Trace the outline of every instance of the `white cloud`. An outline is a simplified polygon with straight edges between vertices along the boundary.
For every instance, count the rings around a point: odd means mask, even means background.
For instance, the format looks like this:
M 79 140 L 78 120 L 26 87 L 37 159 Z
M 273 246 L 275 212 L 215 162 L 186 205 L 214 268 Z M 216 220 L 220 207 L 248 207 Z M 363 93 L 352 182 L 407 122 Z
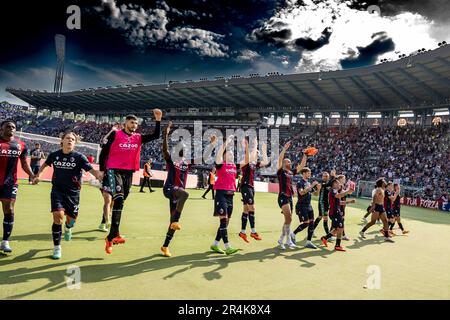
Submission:
M 422 47 L 428 49 L 437 47 L 437 42 L 444 40 L 450 40 L 450 33 L 446 33 L 441 29 L 437 28 L 434 22 L 419 14 L 404 12 L 394 16 L 384 16 L 363 11 L 350 8 L 354 0 L 331 0 L 320 2 L 309 0 L 303 0 L 304 5 L 300 5 L 294 0 L 288 0 L 286 6 L 278 11 L 275 15 L 264 22 L 263 26 L 255 30 L 248 36 L 248 40 L 254 40 L 255 32 L 265 31 L 269 32 L 280 31 L 287 28 L 292 32 L 288 39 L 282 40 L 289 51 L 297 51 L 294 41 L 299 38 L 319 39 L 322 35 L 323 30 L 329 26 L 333 30 L 328 43 L 314 51 L 303 51 L 300 60 L 296 63 L 295 72 L 306 72 L 322 70 L 341 69 L 340 61 L 358 53 L 358 47 L 367 47 L 373 40 L 372 35 L 379 32 L 384 32 L 395 44 L 395 51 L 408 54 Z M 379 60 L 384 58 L 395 59 L 399 55 L 392 51 L 379 56 Z M 437 34 L 441 38 L 436 38 Z
M 241 63 L 244 62 L 252 62 L 261 57 L 257 52 L 247 49 L 243 49 L 235 59 L 236 61 Z
M 137 5 L 122 5 L 118 6 L 116 0 L 102 0 L 102 6 L 95 9 L 99 12 L 109 10 L 110 14 L 106 22 L 114 29 L 122 31 L 130 44 L 140 48 L 145 48 L 149 46 L 158 46 L 173 49 L 187 49 L 201 56 L 216 57 L 227 57 L 228 46 L 220 42 L 224 36 L 210 31 L 197 28 L 183 27 L 174 27 L 171 29 L 166 28 L 170 21 L 168 14 L 172 13 L 179 16 L 188 17 L 194 17 L 198 15 L 195 12 L 188 10 L 182 12 L 174 8 L 170 8 L 164 1 L 157 2 L 158 8 L 150 9 L 146 10 L 142 7 Z

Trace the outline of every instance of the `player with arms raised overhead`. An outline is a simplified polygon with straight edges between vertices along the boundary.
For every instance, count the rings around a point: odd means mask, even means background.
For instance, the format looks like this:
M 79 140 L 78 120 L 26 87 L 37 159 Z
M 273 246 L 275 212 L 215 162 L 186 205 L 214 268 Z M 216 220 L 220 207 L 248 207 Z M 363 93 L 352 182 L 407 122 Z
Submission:
M 182 148 L 179 154 L 174 161 L 169 152 L 168 139 L 172 124 L 170 121 L 163 132 L 163 157 L 166 162 L 167 176 L 163 189 L 164 196 L 169 199 L 170 217 L 170 222 L 164 243 L 161 249 L 164 256 L 169 257 L 171 256 L 169 245 L 174 235 L 175 231 L 180 230 L 181 226 L 179 222 L 185 203 L 189 197 L 189 193 L 185 191 L 189 168 L 189 164 L 184 155 L 184 151 Z
M 257 169 L 265 167 L 270 163 L 267 156 L 267 144 L 262 144 L 262 154 L 263 158 L 261 162 L 258 161 L 258 156 L 257 141 L 255 137 L 253 141 L 252 150 L 249 150 L 249 144 L 246 138 L 243 140 L 243 144 L 245 151 L 245 156 L 240 165 L 242 175 L 240 191 L 242 196 L 243 206 L 243 211 L 241 219 L 241 231 L 238 235 L 247 243 L 249 242 L 246 233 L 247 220 L 250 224 L 251 230 L 251 237 L 256 240 L 262 240 L 261 236 L 257 233 L 255 225 L 255 207 L 254 198 L 255 194 L 254 185 L 254 178 Z

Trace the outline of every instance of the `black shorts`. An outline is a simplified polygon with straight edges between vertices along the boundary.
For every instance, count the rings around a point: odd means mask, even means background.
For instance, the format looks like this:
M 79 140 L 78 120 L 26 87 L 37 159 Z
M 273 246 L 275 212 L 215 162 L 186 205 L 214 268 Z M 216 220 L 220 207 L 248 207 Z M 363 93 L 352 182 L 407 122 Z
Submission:
M 241 186 L 240 191 L 242 196 L 242 200 L 245 206 L 246 205 L 253 205 L 254 203 L 254 188 L 248 185 L 245 184 Z
M 59 190 L 52 189 L 51 194 L 51 212 L 60 211 L 64 211 L 66 215 L 76 219 L 78 215 L 80 196 L 79 192 L 63 192 Z
M 381 214 L 385 212 L 384 206 L 380 204 L 376 204 L 375 207 L 374 211 L 379 213 Z
M 314 212 L 312 207 L 310 206 L 308 207 L 304 206 L 300 206 L 296 205 L 296 213 L 299 217 L 301 221 L 312 220 L 314 219 Z
M 31 170 L 35 176 L 39 171 L 40 169 L 40 165 L 32 165 L 34 166 L 30 166 Z
M 344 216 L 342 212 L 338 211 L 338 212 L 333 214 L 332 217 L 330 214 L 330 218 L 332 222 L 332 228 L 335 229 L 340 228 L 344 228 Z
M 180 187 L 175 187 L 169 186 L 163 188 L 163 193 L 165 197 L 169 200 L 169 205 L 171 213 L 172 213 L 175 211 L 177 202 L 175 198 L 174 194 L 179 188 Z
M 320 201 L 319 202 L 318 208 L 319 210 L 319 216 L 328 216 L 329 206 L 329 205 L 324 203 Z
M 0 200 L 13 201 L 17 200 L 16 199 L 17 194 L 18 190 L 18 184 L 10 186 L 6 185 L 0 186 Z
M 388 219 L 390 219 L 394 218 L 394 211 L 392 210 L 386 210 L 386 214 Z
M 229 217 L 231 217 L 233 210 L 233 203 L 234 191 L 220 190 L 216 190 L 216 195 L 214 201 L 215 205 L 214 208 L 214 216 L 221 216 L 226 215 Z
M 113 199 L 121 195 L 124 197 L 124 201 L 128 197 L 132 184 L 133 172 L 126 170 L 108 169 L 105 173 L 102 184 L 102 191 L 107 192 L 112 195 Z
M 284 205 L 289 204 L 292 212 L 293 206 L 293 201 L 291 196 L 288 196 L 284 194 L 279 194 L 278 199 L 278 204 L 281 209 Z
M 396 217 L 400 217 L 400 208 L 395 208 L 391 211 L 393 212 L 393 216 Z

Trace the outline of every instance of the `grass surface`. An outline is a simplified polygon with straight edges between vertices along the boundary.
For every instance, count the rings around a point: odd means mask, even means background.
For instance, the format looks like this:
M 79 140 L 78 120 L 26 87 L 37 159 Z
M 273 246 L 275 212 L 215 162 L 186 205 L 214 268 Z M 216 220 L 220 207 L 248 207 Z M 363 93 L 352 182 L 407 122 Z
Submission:
M 381 226 L 375 226 L 367 232 L 367 240 L 362 241 L 356 237 L 362 227 L 361 218 L 368 202 L 360 199 L 357 204 L 349 206 L 346 213 L 346 232 L 352 241 L 342 243 L 349 250 L 345 253 L 333 252 L 332 247 L 313 250 L 302 247 L 295 250 L 281 251 L 275 247 L 283 222 L 274 194 L 256 194 L 257 228 L 264 240 L 245 244 L 237 235 L 240 229 L 240 215 L 242 208 L 239 194 L 235 198 L 235 210 L 229 227 L 230 243 L 243 250 L 233 256 L 221 256 L 208 251 L 218 226 L 218 219 L 212 216 L 213 201 L 200 199 L 201 191 L 192 190 L 181 219 L 183 229 L 176 234 L 171 246 L 173 258 L 163 258 L 159 252 L 168 224 L 168 203 L 159 188 L 154 194 L 142 194 L 134 187 L 126 203 L 121 225 L 121 233 L 128 239 L 124 246 L 115 246 L 111 256 L 104 253 L 104 234 L 96 230 L 101 218 L 102 199 L 99 191 L 93 187 L 85 185 L 82 190 L 80 214 L 71 242 L 62 242 L 63 258 L 57 262 L 50 259 L 53 245 L 51 239 L 50 184 L 44 183 L 38 186 L 20 185 L 16 208 L 16 216 L 11 245 L 14 250 L 12 255 L 0 255 L 0 299 L 244 299 L 450 299 L 450 251 L 448 245 L 450 238 L 450 214 L 411 207 L 402 207 L 403 224 L 411 233 L 407 236 L 397 236 L 394 244 L 384 243 L 379 230 Z M 368 266 L 377 266 L 381 273 L 381 289 L 365 289 Z M 69 289 L 66 283 L 68 267 L 80 267 L 81 289 Z M 316 232 L 318 236 L 322 235 L 324 229 L 320 223 Z M 304 244 L 305 231 L 298 238 L 300 245 Z M 298 219 L 294 216 L 294 226 L 298 226 Z M 319 236 L 314 241 L 319 245 Z

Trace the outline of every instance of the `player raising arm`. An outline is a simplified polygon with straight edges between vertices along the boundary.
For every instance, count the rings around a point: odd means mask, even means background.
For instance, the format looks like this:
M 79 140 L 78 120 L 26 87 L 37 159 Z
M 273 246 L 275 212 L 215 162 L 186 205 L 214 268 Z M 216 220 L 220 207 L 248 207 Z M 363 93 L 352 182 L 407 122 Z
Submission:
M 127 116 L 123 129 L 111 132 L 100 154 L 100 170 L 105 172 L 105 181 L 103 184 L 104 190 L 111 193 L 113 200 L 112 219 L 110 231 L 105 241 L 105 252 L 111 255 L 113 244 L 121 244 L 125 243 L 125 239 L 120 236 L 119 227 L 124 203 L 128 196 L 131 186 L 133 173 L 140 169 L 140 155 L 142 144 L 158 139 L 160 136 L 160 124 L 162 116 L 162 111 L 154 108 L 153 112 L 156 122 L 154 132 L 150 134 L 143 135 L 136 132 L 138 125 L 138 118 L 132 115 Z
M 172 158 L 169 152 L 168 140 L 172 124 L 170 121 L 163 132 L 163 157 L 166 162 L 167 172 L 167 177 L 163 189 L 164 196 L 169 200 L 170 216 L 170 221 L 164 244 L 161 248 L 163 255 L 167 257 L 171 256 L 169 249 L 169 245 L 176 231 L 181 229 L 179 222 L 185 203 L 189 197 L 189 193 L 185 191 L 189 168 L 189 164 L 185 157 L 183 148 L 181 149 L 177 159 L 172 159 Z
M 217 175 L 217 180 L 214 186 L 216 192 L 216 196 L 214 202 L 214 216 L 219 217 L 219 227 L 217 231 L 215 240 L 211 246 L 211 250 L 217 253 L 230 255 L 235 253 L 239 250 L 232 247 L 229 242 L 227 229 L 233 210 L 233 198 L 236 191 L 236 180 L 237 170 L 236 165 L 234 162 L 234 153 L 228 150 L 228 146 L 234 142 L 234 136 L 230 135 L 224 144 L 222 144 L 217 152 L 215 163 Z M 225 251 L 218 247 L 220 240 L 223 240 L 225 247 Z M 212 144 L 216 144 L 218 139 L 214 136 L 212 138 Z
M 242 176 L 240 187 L 240 191 L 242 196 L 243 206 L 243 211 L 241 219 L 241 231 L 239 235 L 247 244 L 249 241 L 246 234 L 247 221 L 249 221 L 251 229 L 251 237 L 256 240 L 262 240 L 261 236 L 256 232 L 255 225 L 255 210 L 254 197 L 255 193 L 254 188 L 254 178 L 257 169 L 265 167 L 269 164 L 269 160 L 267 156 L 267 144 L 262 144 L 262 154 L 263 158 L 261 162 L 258 161 L 258 155 L 256 136 L 253 142 L 252 150 L 249 150 L 249 144 L 246 138 L 242 141 L 245 152 L 245 156 L 240 165 Z
M 296 169 L 292 171 L 291 162 L 289 159 L 285 159 L 285 155 L 291 144 L 291 142 L 287 142 L 284 146 L 279 156 L 278 163 L 278 169 L 277 173 L 279 184 L 278 204 L 281 209 L 284 216 L 284 222 L 281 235 L 278 241 L 281 249 L 284 250 L 286 245 L 292 248 L 296 248 L 295 243 L 290 240 L 294 237 L 291 233 L 290 227 L 292 220 L 293 201 L 292 198 L 294 193 L 292 185 L 292 180 L 293 176 L 301 171 L 306 166 L 307 158 L 305 153 L 300 164 L 298 164 Z M 286 244 L 282 244 L 285 237 L 286 239 Z

